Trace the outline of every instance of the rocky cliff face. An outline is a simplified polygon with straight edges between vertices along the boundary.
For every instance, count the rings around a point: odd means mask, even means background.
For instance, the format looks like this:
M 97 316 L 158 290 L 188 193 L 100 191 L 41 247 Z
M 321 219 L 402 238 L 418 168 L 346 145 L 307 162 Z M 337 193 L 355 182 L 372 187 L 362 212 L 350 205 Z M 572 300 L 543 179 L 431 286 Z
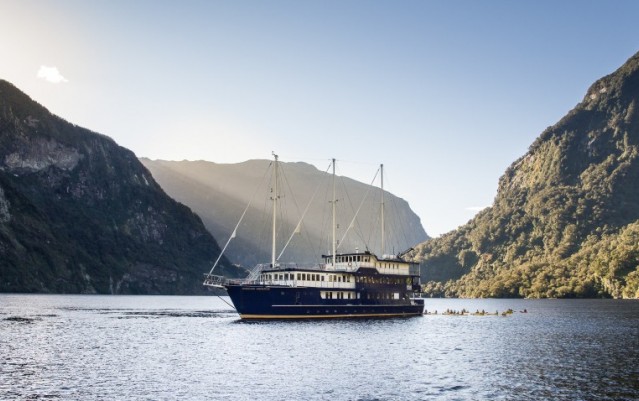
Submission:
M 423 278 L 429 282 L 428 289 L 433 295 L 470 296 L 565 297 L 586 296 L 639 297 L 639 53 L 614 73 L 601 79 L 591 86 L 583 100 L 563 119 L 543 132 L 524 156 L 512 164 L 500 180 L 497 196 L 492 207 L 483 211 L 466 225 L 437 239 L 420 245 L 414 255 L 423 265 Z
M 25 292 L 184 294 L 202 292 L 202 273 L 208 272 L 220 249 L 198 217 L 187 208 L 168 197 L 130 151 L 119 146 L 110 138 L 71 124 L 55 116 L 6 81 L 0 81 L 0 291 Z M 222 270 L 231 275 L 240 274 L 224 260 Z
M 230 245 L 226 253 L 231 261 L 247 266 L 270 261 L 271 243 L 270 224 L 271 204 L 264 201 L 269 199 L 269 186 L 264 185 L 265 175 L 271 162 L 267 160 L 255 160 L 234 164 L 219 164 L 201 161 L 169 161 L 141 159 L 142 163 L 147 167 L 166 192 L 198 213 L 212 234 L 224 241 L 230 236 L 244 209 L 252 198 L 256 198 L 237 232 L 237 237 Z M 317 262 L 323 253 L 329 253 L 328 237 L 330 232 L 329 187 L 331 175 L 305 163 L 280 163 L 284 193 L 282 198 L 283 210 L 280 217 L 281 226 L 279 252 L 296 227 L 302 212 L 308 204 L 308 210 L 299 234 L 294 237 L 280 261 L 298 263 Z M 351 179 L 338 177 L 338 238 L 342 238 L 359 204 L 363 201 L 356 224 L 342 242 L 342 251 L 368 250 L 380 252 L 379 201 L 378 189 Z M 411 209 L 407 202 L 387 192 L 385 197 L 388 238 L 387 253 L 403 251 L 428 238 L 417 215 Z M 318 194 L 314 202 L 310 202 L 314 193 Z M 262 188 L 263 192 L 256 195 L 257 188 Z

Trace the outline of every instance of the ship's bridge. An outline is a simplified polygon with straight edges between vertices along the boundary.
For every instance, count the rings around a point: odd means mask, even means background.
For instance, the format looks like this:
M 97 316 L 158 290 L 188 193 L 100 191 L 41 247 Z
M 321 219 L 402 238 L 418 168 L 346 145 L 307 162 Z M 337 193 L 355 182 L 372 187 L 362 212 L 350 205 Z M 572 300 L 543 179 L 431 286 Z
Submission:
M 381 259 L 369 252 L 357 253 L 339 254 L 335 256 L 335 263 L 333 263 L 333 255 L 323 255 L 326 270 L 331 270 L 349 272 L 354 272 L 361 268 L 374 268 L 381 274 L 416 276 L 420 275 L 419 265 L 415 263 L 405 261 L 394 255 L 384 255 Z

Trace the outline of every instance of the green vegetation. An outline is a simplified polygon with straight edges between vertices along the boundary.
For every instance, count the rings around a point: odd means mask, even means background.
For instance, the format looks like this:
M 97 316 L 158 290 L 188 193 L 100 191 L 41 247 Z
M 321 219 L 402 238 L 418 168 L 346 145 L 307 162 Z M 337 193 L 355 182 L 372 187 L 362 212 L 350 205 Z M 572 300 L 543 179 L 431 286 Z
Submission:
M 639 109 L 639 54 L 632 58 L 616 72 L 596 82 L 589 90 L 583 101 L 556 125 L 547 129 L 533 144 L 526 155 L 513 163 L 500 180 L 498 192 L 493 206 L 481 212 L 466 225 L 439 238 L 423 243 L 416 247 L 413 257 L 422 264 L 422 279 L 427 293 L 433 296 L 486 297 L 592 297 L 639 298 Z
M 197 216 L 186 207 L 168 197 L 129 150 L 120 147 L 111 139 L 71 124 L 53 115 L 6 81 L 0 81 L 0 292 L 192 294 L 203 292 L 202 274 L 209 271 L 220 250 Z M 219 271 L 233 277 L 242 274 L 224 258 Z

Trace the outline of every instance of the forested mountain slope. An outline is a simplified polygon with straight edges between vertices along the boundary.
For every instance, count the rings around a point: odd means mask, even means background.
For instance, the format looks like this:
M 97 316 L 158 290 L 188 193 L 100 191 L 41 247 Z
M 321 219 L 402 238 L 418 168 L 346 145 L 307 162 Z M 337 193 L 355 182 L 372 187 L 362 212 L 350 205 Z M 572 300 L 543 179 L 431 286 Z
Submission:
M 639 297 L 639 53 L 613 73 L 595 82 L 578 105 L 556 124 L 543 132 L 525 155 L 511 165 L 500 180 L 494 204 L 480 213 L 467 224 L 439 238 L 419 244 L 412 256 L 422 263 L 422 273 L 428 292 L 435 296 L 492 297 Z

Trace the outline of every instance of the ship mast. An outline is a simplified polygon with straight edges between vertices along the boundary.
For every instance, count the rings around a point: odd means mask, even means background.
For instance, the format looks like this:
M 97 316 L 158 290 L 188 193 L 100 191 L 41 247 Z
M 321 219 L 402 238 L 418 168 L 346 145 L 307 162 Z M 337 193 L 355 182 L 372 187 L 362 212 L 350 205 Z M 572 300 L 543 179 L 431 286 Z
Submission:
M 274 161 L 274 182 L 273 195 L 271 199 L 273 200 L 272 230 L 272 249 L 271 266 L 274 268 L 276 265 L 276 246 L 277 212 L 277 203 L 279 198 L 278 187 L 278 156 L 273 151 Z
M 332 265 L 335 266 L 336 256 L 336 196 L 335 173 L 335 160 L 333 157 L 332 162 L 332 187 L 333 192 L 332 201 Z
M 381 256 L 385 255 L 385 230 L 384 209 L 384 175 L 383 171 L 384 165 L 382 164 L 380 165 L 381 185 Z

